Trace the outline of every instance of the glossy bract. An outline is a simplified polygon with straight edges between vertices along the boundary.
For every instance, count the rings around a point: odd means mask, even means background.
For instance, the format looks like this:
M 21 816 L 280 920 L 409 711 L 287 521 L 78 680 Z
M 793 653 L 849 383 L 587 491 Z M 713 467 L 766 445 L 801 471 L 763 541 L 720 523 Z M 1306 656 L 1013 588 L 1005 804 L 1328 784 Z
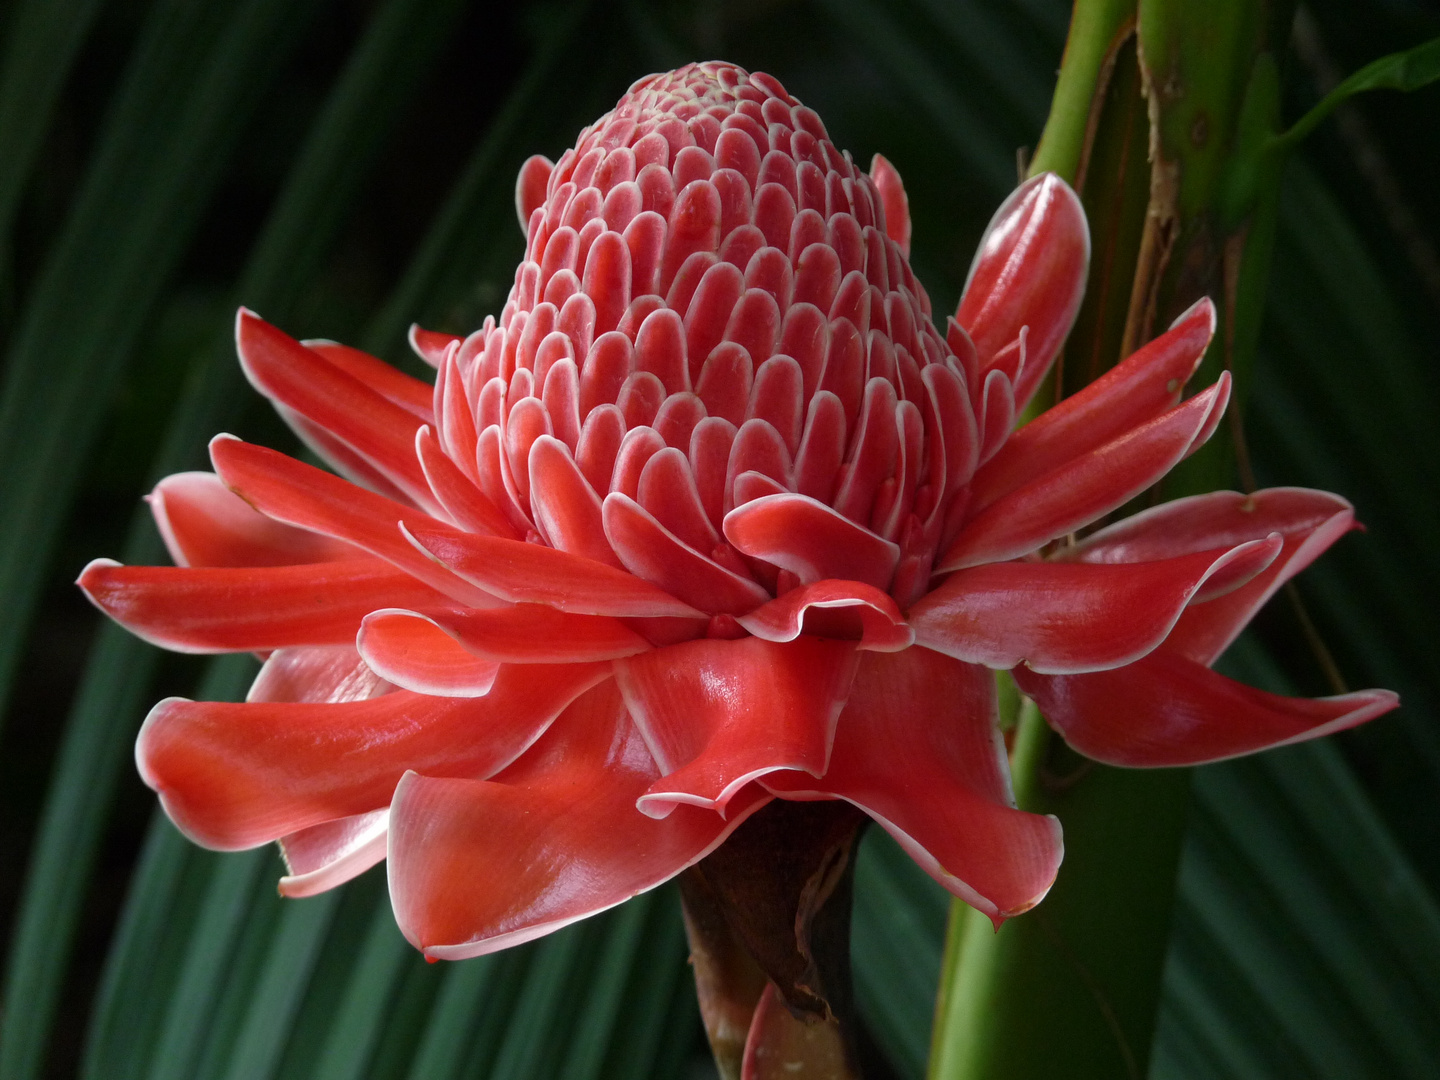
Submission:
M 1014 430 L 1069 331 L 1081 298 L 1090 245 L 1078 198 L 1051 174 L 1023 183 L 999 210 L 982 242 L 956 316 L 941 331 L 908 262 L 909 210 L 898 172 L 879 156 L 865 173 L 831 143 L 821 121 L 770 77 L 708 63 L 641 80 L 555 164 L 533 157 L 520 172 L 515 201 L 528 246 L 503 311 L 465 339 L 416 329 L 411 343 L 437 370 L 433 388 L 344 345 L 296 341 L 242 309 L 236 339 L 246 375 L 339 476 L 225 435 L 211 443 L 214 470 L 161 482 L 151 503 L 177 568 L 129 568 L 99 559 L 80 578 L 92 600 L 127 627 L 168 649 L 260 652 L 266 663 L 245 704 L 165 700 L 152 711 L 136 746 L 141 773 L 188 836 L 222 850 L 280 841 L 290 868 L 281 890 L 297 897 L 332 887 L 388 855 L 392 898 L 402 930 L 432 958 L 473 956 L 538 936 L 658 884 L 705 856 L 770 799 L 845 799 L 869 813 L 944 886 L 998 921 L 1041 900 L 1062 858 L 1059 823 L 1015 808 L 991 669 L 1008 669 L 1076 748 L 1100 760 L 1146 766 L 1210 760 L 1351 726 L 1394 706 L 1382 690 L 1301 702 L 1238 687 L 1208 667 L 1270 594 L 1352 526 L 1352 509 L 1335 495 L 1291 489 L 1184 499 L 1073 540 L 1148 487 L 1213 434 L 1228 400 L 1229 378 L 1181 400 L 1215 327 L 1208 300 L 1092 386 Z

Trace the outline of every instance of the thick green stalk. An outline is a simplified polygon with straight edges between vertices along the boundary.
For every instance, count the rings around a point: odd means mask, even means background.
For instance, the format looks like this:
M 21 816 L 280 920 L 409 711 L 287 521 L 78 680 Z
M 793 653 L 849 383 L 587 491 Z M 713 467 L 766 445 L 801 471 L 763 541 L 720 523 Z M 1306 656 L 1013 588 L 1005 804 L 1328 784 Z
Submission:
M 1235 377 L 1235 397 L 1228 414 L 1231 438 L 1217 438 L 1171 473 L 1162 486 L 1165 498 L 1223 487 L 1248 479 L 1241 426 L 1268 265 L 1270 227 L 1279 181 L 1278 167 L 1242 173 L 1273 134 L 1278 116 L 1278 51 L 1287 43 L 1294 7 L 1292 0 L 1155 0 L 1141 4 L 1138 32 L 1141 67 L 1149 102 L 1152 134 L 1152 191 L 1127 339 L 1134 348 L 1159 332 L 1201 295 L 1212 296 L 1220 313 L 1217 334 L 1193 385 L 1209 385 L 1226 369 Z
M 1027 810 L 1056 814 L 1065 825 L 1066 860 L 1055 888 L 1035 910 L 1006 923 L 997 934 L 987 916 L 957 903 L 952 913 L 944 974 L 949 977 L 939 1002 L 931 1077 L 972 1078 L 1106 1077 L 1115 1080 L 1142 1080 L 1145 1074 L 1169 927 L 1170 906 L 1189 791 L 1188 771 L 1133 771 L 1098 766 L 1071 752 L 1028 702 L 1018 731 L 1014 760 L 1017 798 Z

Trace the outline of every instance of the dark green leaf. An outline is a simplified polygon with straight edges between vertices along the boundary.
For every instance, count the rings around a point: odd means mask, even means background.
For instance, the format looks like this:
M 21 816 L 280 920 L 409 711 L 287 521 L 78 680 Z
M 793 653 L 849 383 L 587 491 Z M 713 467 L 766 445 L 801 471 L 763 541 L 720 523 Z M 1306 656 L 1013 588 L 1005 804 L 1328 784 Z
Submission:
M 146 320 L 188 242 L 228 156 L 275 66 L 281 62 L 319 0 L 247 0 L 232 7 L 158 0 L 130 65 L 74 207 L 47 258 L 10 346 L 0 401 L 0 588 L 10 614 L 0 638 L 0 702 L 6 698 L 54 537 L 67 512 L 85 456 Z
M 1292 147 L 1303 139 L 1343 102 L 1361 93 L 1384 89 L 1410 92 L 1419 89 L 1440 78 L 1440 37 L 1412 49 L 1377 59 L 1345 79 L 1278 139 L 1283 146 Z
M 7 46 L 0 60 L 0 256 L 0 291 L 7 293 L 14 287 L 11 242 L 15 214 L 52 117 L 54 105 L 72 64 L 101 6 L 98 0 L 31 0 L 8 13 Z M 8 325 L 8 294 L 0 307 L 0 328 Z
M 0 1077 L 26 1077 L 38 1066 L 48 1018 L 112 792 L 154 668 L 156 653 L 114 626 L 106 626 L 72 717 L 40 834 L 39 857 L 28 879 L 15 945 L 7 971 L 4 1050 L 0 1052 Z M 292 300 L 316 269 L 340 224 L 339 214 L 354 193 L 399 98 L 395 85 L 423 69 L 457 11 L 454 6 L 407 0 L 392 0 L 361 47 L 321 116 L 241 283 L 241 295 L 255 304 L 267 296 Z M 155 478 L 190 464 L 208 436 L 236 415 L 242 381 L 228 351 L 228 334 L 194 369 L 151 473 Z M 8 452 L 26 457 L 27 467 L 17 467 L 36 499 L 46 496 L 45 476 L 55 482 L 43 511 L 25 525 L 53 529 L 64 509 L 64 483 L 34 458 L 35 446 L 4 442 L 0 435 L 0 459 Z M 252 16 L 218 38 L 216 65 L 235 78 L 252 57 L 248 50 L 275 49 L 253 35 L 279 29 Z M 94 424 L 105 399 L 85 379 L 100 377 L 87 364 L 116 365 L 121 358 L 101 348 L 87 357 L 71 353 L 71 407 L 87 409 L 88 423 Z M 24 401 L 41 416 L 63 407 L 48 398 L 53 382 L 43 378 L 28 399 L 22 382 L 26 355 L 17 345 L 7 385 L 7 402 Z M 131 563 L 156 562 L 161 553 L 148 513 L 141 513 L 131 528 L 124 559 Z M 0 591 L 4 588 L 5 551 L 10 550 L 17 571 L 34 557 L 19 535 L 5 534 L 15 545 L 0 551 Z M 133 154 L 143 160 L 130 166 L 142 177 L 146 133 L 122 128 L 114 139 L 137 138 L 139 146 L 121 145 L 115 155 Z M 23 597 L 8 627 L 9 648 L 18 648 L 25 617 Z M 81 449 L 61 440 L 54 445 L 67 454 Z M 4 641 L 0 639 L 0 684 L 4 678 Z M 51 280 L 64 286 L 63 262 Z M 250 76 L 262 75 L 265 66 L 256 60 Z M 209 125 L 219 121 L 207 111 L 200 116 Z M 104 236 L 104 221 L 87 226 Z

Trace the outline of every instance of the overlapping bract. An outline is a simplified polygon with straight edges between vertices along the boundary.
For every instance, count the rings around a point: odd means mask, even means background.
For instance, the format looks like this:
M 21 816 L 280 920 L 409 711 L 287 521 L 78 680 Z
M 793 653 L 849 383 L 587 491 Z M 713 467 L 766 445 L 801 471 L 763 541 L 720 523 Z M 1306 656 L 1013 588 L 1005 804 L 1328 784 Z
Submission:
M 769 799 L 844 799 L 866 810 L 946 887 L 997 920 L 1033 906 L 1050 886 L 1062 853 L 1058 823 L 1015 809 L 990 668 L 1008 668 L 1076 748 L 1103 761 L 1152 766 L 1211 760 L 1358 724 L 1395 704 L 1384 691 L 1297 702 L 1231 684 L 1208 667 L 1270 594 L 1352 526 L 1352 509 L 1336 495 L 1293 489 L 1183 499 L 1058 546 L 1145 490 L 1213 433 L 1228 399 L 1228 379 L 1181 401 L 1215 326 L 1208 300 L 1092 386 L 1012 433 L 1072 324 L 1084 284 L 1089 237 L 1077 197 L 1053 175 L 1024 183 L 999 210 L 983 240 L 957 313 L 942 335 L 907 260 L 911 224 L 898 172 L 878 156 L 868 175 L 831 144 L 819 119 L 766 76 L 709 63 L 642 80 L 558 162 L 527 161 L 515 194 L 528 249 L 503 312 L 464 340 L 417 329 L 411 343 L 438 371 L 433 388 L 343 345 L 297 342 L 243 310 L 236 337 L 246 375 L 343 478 L 224 435 L 212 442 L 213 473 L 168 477 L 151 503 L 177 568 L 129 568 L 97 559 L 80 579 L 95 604 L 152 642 L 188 651 L 254 650 L 268 657 L 246 704 L 164 701 L 150 714 L 136 746 L 141 772 L 183 831 L 216 849 L 281 841 L 291 870 L 281 890 L 299 896 L 329 888 L 389 855 L 391 892 L 402 929 L 432 957 L 473 956 L 540 935 L 656 885 L 707 854 Z

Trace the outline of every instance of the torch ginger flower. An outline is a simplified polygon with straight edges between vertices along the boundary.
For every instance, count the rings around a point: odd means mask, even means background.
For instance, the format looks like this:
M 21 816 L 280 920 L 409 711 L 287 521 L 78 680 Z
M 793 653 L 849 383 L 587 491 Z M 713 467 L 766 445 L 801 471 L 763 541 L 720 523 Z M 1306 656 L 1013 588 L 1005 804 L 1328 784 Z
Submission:
M 136 745 L 140 772 L 186 835 L 217 850 L 281 842 L 290 870 L 281 892 L 302 897 L 337 885 L 387 856 L 395 915 L 408 938 L 431 957 L 472 957 L 539 936 L 658 885 L 704 857 L 769 800 L 846 800 L 878 822 L 944 887 L 998 921 L 1037 904 L 1052 883 L 1063 852 L 1059 823 L 1014 807 L 991 669 L 1007 669 L 1075 749 L 1100 761 L 1150 767 L 1211 761 L 1349 728 L 1396 705 L 1385 690 L 1298 701 L 1241 686 L 1208 669 L 1265 600 L 1354 524 L 1351 506 L 1335 495 L 1294 488 L 1182 498 L 1061 545 L 1150 487 L 1214 433 L 1230 394 L 1229 376 L 1181 401 L 1216 325 L 1207 299 L 1093 385 L 1015 429 L 1064 340 L 1081 300 L 1090 244 L 1077 196 L 1053 174 L 1028 180 L 1001 206 L 984 237 L 957 313 L 942 334 L 908 262 L 910 216 L 898 173 L 879 156 L 867 176 L 829 142 L 823 123 L 770 77 L 712 62 L 641 80 L 556 163 L 527 161 L 516 191 L 528 246 L 503 312 L 465 339 L 415 329 L 411 343 L 438 371 L 433 389 L 356 350 L 326 342 L 299 343 L 242 309 L 236 337 L 246 376 L 343 478 L 225 435 L 211 443 L 214 472 L 167 477 L 151 504 L 177 568 L 91 563 L 79 582 L 98 607 L 150 642 L 186 652 L 252 651 L 268 657 L 245 704 L 164 700 L 152 710 Z

